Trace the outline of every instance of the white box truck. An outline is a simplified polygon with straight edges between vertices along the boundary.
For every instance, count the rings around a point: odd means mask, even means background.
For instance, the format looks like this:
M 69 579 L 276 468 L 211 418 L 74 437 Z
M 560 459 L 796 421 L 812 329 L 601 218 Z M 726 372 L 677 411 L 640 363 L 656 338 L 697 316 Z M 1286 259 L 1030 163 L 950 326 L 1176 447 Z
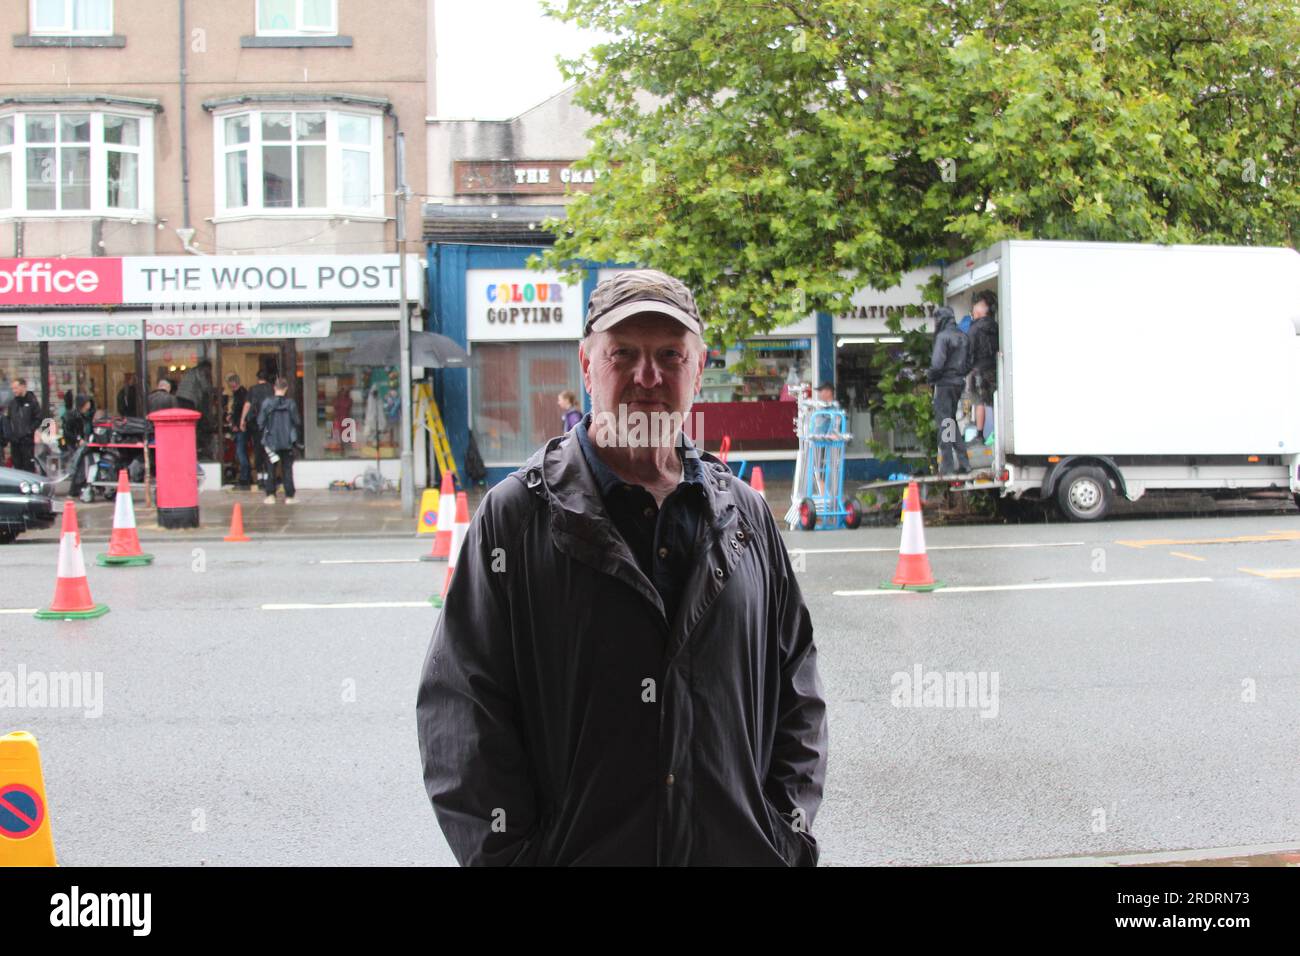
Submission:
M 1033 498 L 1055 503 L 1071 520 L 1102 518 L 1118 494 L 1135 501 L 1149 492 L 1207 492 L 1219 498 L 1268 488 L 1289 491 L 1300 506 L 1300 252 L 1287 248 L 1203 246 L 1008 240 L 947 265 L 944 272 L 946 301 L 959 316 L 969 313 L 973 295 L 985 289 L 997 292 L 1000 344 L 994 401 L 995 435 L 986 465 L 992 480 L 961 482 L 959 490 L 991 490 L 1006 501 Z

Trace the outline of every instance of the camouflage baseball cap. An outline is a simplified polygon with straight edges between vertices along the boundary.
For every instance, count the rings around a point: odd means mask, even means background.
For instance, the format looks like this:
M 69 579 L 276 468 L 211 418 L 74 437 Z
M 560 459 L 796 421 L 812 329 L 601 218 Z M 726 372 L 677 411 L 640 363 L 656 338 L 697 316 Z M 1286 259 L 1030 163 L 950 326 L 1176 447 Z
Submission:
M 624 319 L 640 313 L 658 313 L 672 318 L 702 337 L 703 324 L 691 292 L 680 280 L 658 270 L 643 269 L 624 271 L 600 282 L 593 291 L 588 302 L 587 317 L 583 333 L 584 337 L 594 331 L 605 331 Z

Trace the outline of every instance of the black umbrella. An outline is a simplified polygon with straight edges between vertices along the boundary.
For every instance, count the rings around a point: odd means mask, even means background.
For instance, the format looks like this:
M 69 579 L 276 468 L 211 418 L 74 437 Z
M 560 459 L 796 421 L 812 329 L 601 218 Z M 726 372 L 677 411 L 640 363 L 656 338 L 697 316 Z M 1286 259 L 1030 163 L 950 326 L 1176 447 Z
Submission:
M 456 368 L 468 366 L 470 359 L 469 354 L 449 337 L 437 333 L 412 331 L 410 335 L 411 365 L 438 368 Z M 400 360 L 400 333 L 394 331 L 367 335 L 361 344 L 352 349 L 346 360 L 347 364 L 357 366 L 397 366 Z

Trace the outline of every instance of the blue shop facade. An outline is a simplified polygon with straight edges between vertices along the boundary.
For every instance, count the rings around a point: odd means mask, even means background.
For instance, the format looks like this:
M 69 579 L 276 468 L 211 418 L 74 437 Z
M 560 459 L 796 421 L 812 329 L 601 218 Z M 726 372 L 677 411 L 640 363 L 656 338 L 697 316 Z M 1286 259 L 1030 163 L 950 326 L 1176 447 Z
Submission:
M 560 273 L 528 269 L 528 261 L 547 246 L 430 240 L 426 245 L 427 329 L 449 336 L 472 355 L 471 367 L 433 371 L 434 389 L 459 475 L 463 477 L 471 433 L 486 468 L 488 486 L 505 478 L 563 426 L 558 397 L 562 390 L 572 391 L 585 411 L 590 409 L 590 397 L 584 390 L 577 352 L 588 299 L 599 280 L 628 266 L 588 262 L 582 282 L 568 283 Z M 848 315 L 811 314 L 798 324 L 747 340 L 730 352 L 712 351 L 696 409 L 734 425 L 729 464 L 760 464 L 770 481 L 792 478 L 797 445 L 793 429 L 794 403 L 781 400 L 784 385 L 833 381 L 856 437 L 847 457 L 847 476 L 854 480 L 870 480 L 897 468 L 900 460 L 872 458 L 864 442 L 872 427 L 867 406 L 870 395 L 870 349 L 892 347 L 885 325 L 889 310 L 919 302 L 919 289 L 930 273 L 922 269 L 906 277 L 902 286 L 883 293 L 865 289 Z M 906 437 L 877 433 L 904 454 L 913 453 Z M 721 437 L 712 427 L 705 435 L 703 447 L 716 453 Z M 731 372 L 741 351 L 751 357 L 745 376 Z M 927 316 L 910 320 L 914 327 L 925 327 Z

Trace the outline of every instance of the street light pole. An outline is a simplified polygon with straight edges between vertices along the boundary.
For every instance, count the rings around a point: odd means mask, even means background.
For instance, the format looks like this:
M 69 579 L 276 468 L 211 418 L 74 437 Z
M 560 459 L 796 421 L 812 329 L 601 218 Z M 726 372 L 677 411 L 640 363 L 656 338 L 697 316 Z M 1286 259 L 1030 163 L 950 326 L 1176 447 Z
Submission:
M 400 390 L 400 495 L 403 514 L 407 517 L 415 516 L 414 477 L 412 439 L 410 320 L 407 297 L 406 204 L 411 195 L 405 173 L 405 135 L 399 131 L 396 135 L 397 183 L 396 200 L 396 235 L 399 260 L 399 338 Z

